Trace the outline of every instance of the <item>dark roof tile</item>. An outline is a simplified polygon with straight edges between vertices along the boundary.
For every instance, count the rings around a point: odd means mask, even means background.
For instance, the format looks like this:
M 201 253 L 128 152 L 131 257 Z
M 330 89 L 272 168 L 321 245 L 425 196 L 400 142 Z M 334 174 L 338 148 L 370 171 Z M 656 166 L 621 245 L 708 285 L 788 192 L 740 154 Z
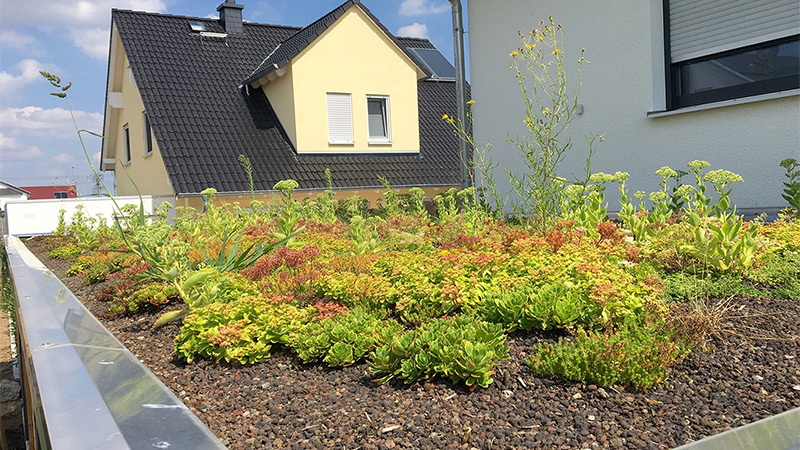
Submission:
M 270 190 L 277 181 L 288 178 L 299 179 L 301 189 L 325 188 L 324 169 L 331 168 L 334 186 L 340 188 L 380 187 L 376 174 L 384 175 L 395 186 L 459 184 L 458 143 L 449 127 L 440 117 L 445 113 L 452 114 L 456 111 L 455 84 L 451 82 L 419 81 L 420 154 L 396 155 L 363 154 L 355 155 L 297 155 L 264 95 L 248 95 L 240 83 L 265 59 L 264 52 L 298 34 L 298 28 L 244 23 L 242 33 L 228 36 L 225 40 L 203 37 L 189 31 L 188 17 L 115 10 L 111 16 L 119 32 L 171 181 L 177 194 L 197 193 L 210 186 L 222 192 L 249 190 L 248 183 L 237 158 L 239 154 L 246 154 L 253 163 L 255 190 Z M 397 37 L 396 42 L 403 47 L 434 48 L 427 40 Z M 209 31 L 223 31 L 216 19 L 190 18 L 205 23 Z

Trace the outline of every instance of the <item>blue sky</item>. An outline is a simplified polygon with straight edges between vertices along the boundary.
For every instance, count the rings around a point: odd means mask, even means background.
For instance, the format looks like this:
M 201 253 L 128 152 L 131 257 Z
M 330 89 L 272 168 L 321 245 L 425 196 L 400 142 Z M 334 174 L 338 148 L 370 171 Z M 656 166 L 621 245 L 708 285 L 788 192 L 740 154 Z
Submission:
M 18 186 L 76 184 L 80 195 L 91 194 L 94 183 L 63 100 L 48 95 L 51 91 L 49 83 L 38 74 L 40 70 L 50 71 L 73 83 L 68 95 L 79 127 L 101 133 L 106 79 L 111 8 L 139 10 L 200 17 L 216 16 L 216 7 L 224 0 L 0 0 L 0 179 Z M 450 5 L 447 0 L 362 0 L 389 30 L 399 35 L 427 37 L 449 60 L 453 59 Z M 306 26 L 339 5 L 343 0 L 236 0 L 244 5 L 243 16 L 245 21 L 298 26 Z M 90 156 L 95 162 L 99 158 L 100 142 L 98 138 L 88 137 L 86 141 Z M 108 183 L 114 182 L 110 173 L 103 175 Z

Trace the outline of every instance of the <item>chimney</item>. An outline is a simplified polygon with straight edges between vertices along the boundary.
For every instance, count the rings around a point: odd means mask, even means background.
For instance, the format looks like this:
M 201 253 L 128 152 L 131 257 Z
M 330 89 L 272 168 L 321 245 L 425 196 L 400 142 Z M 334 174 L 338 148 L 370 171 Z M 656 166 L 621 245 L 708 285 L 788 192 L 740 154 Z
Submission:
M 236 4 L 234 0 L 226 0 L 218 6 L 217 10 L 219 13 L 220 22 L 227 33 L 240 33 L 243 31 L 242 14 L 243 5 Z

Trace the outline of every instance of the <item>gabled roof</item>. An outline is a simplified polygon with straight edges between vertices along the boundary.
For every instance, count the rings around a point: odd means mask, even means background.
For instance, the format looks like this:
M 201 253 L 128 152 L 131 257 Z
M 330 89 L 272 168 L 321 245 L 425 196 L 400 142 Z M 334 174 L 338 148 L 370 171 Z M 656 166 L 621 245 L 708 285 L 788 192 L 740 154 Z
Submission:
M 0 186 L 3 186 L 10 190 L 22 195 L 26 195 L 30 197 L 32 193 L 22 188 L 16 186 L 4 181 L 0 180 Z
M 460 184 L 458 142 L 448 124 L 441 120 L 442 114 L 456 112 L 455 84 L 451 82 L 419 81 L 420 152 L 416 154 L 303 155 L 296 152 L 263 92 L 245 87 L 241 84 L 264 59 L 265 53 L 299 32 L 296 28 L 244 22 L 242 33 L 231 33 L 224 39 L 205 38 L 190 31 L 188 20 L 204 22 L 209 32 L 224 32 L 218 20 L 117 10 L 113 10 L 112 18 L 128 58 L 171 183 L 177 195 L 197 193 L 210 186 L 221 192 L 247 192 L 249 188 L 247 177 L 237 158 L 242 153 L 251 159 L 255 190 L 271 190 L 276 181 L 291 178 L 299 182 L 301 189 L 322 189 L 326 186 L 324 172 L 327 167 L 331 169 L 334 186 L 338 189 L 380 187 L 377 175 L 385 176 L 394 186 L 451 186 Z M 427 40 L 397 38 L 398 44 L 404 47 L 434 48 Z
M 246 85 L 268 74 L 285 66 L 319 37 L 353 6 L 358 6 L 385 34 L 388 38 L 394 42 L 419 69 L 423 73 L 427 76 L 432 76 L 427 68 L 417 63 L 415 59 L 397 39 L 394 35 L 390 33 L 380 21 L 358 0 L 348 0 L 321 18 L 296 33 L 280 44 L 270 53 L 244 82 Z

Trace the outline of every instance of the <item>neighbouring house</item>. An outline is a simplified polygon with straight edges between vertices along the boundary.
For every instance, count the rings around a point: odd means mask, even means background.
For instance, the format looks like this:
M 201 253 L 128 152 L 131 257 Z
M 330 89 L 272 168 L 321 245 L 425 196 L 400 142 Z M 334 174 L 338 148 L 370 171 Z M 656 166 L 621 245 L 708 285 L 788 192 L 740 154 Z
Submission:
M 588 65 L 583 66 L 582 114 L 577 114 L 564 137 L 572 138 L 574 152 L 564 163 L 562 177 L 585 174 L 584 162 L 588 152 L 587 137 L 597 134 L 604 136 L 592 162 L 592 170 L 605 172 L 626 171 L 632 175 L 628 183 L 632 190 L 656 190 L 659 179 L 652 174 L 663 165 L 685 170 L 688 161 L 708 160 L 713 169 L 725 169 L 741 174 L 745 183 L 735 183 L 732 199 L 741 212 L 774 212 L 788 205 L 781 198 L 783 175 L 780 160 L 800 157 L 800 3 L 795 0 L 754 0 L 743 2 L 724 2 L 712 0 L 667 0 L 582 2 L 547 0 L 468 0 L 471 91 L 474 103 L 474 141 L 493 144 L 493 161 L 499 164 L 494 173 L 501 189 L 508 189 L 506 170 L 517 171 L 522 165 L 518 150 L 506 138 L 525 135 L 524 106 L 513 70 L 509 70 L 510 53 L 520 46 L 519 32 L 526 33 L 550 16 L 563 27 L 564 51 L 570 83 L 577 80 L 577 61 L 583 47 Z M 618 207 L 615 200 L 610 201 L 610 210 Z
M 458 141 L 442 116 L 456 112 L 454 68 L 427 39 L 394 37 L 362 3 L 349 0 L 304 29 L 241 21 L 243 6 L 228 0 L 218 6 L 219 19 L 199 18 L 118 10 L 113 9 L 101 169 L 115 172 L 117 194 L 128 195 L 146 194 L 181 205 L 203 207 L 200 192 L 209 187 L 218 190 L 218 200 L 250 202 L 249 180 L 238 158 L 244 154 L 252 165 L 253 188 L 259 200 L 274 198 L 273 184 L 286 178 L 299 182 L 298 196 L 309 196 L 326 189 L 325 170 L 330 168 L 333 186 L 340 198 L 358 194 L 374 202 L 381 193 L 379 174 L 400 190 L 421 186 L 429 197 L 460 184 Z
M 21 188 L 0 180 L 0 212 L 4 212 L 6 203 L 10 201 L 25 201 L 33 194 L 24 188 Z
M 29 200 L 52 199 L 57 199 L 78 198 L 76 185 L 54 185 L 52 186 L 28 186 L 21 188 L 31 193 L 30 194 Z

